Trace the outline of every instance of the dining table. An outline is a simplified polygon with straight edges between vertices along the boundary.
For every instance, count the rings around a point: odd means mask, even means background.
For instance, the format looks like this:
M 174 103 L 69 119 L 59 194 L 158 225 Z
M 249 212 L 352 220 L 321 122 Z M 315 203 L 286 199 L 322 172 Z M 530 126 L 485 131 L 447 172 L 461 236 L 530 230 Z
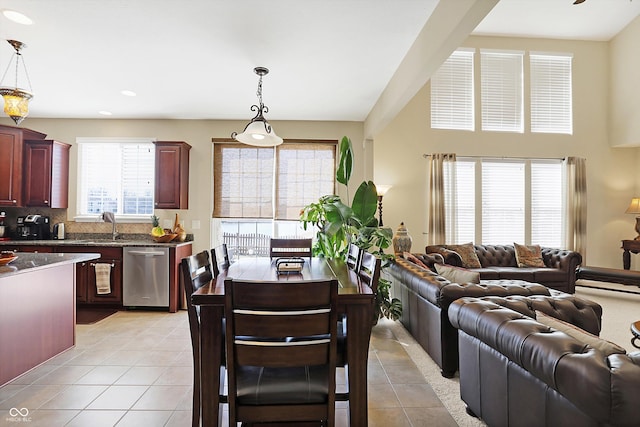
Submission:
M 221 425 L 224 390 L 224 369 L 223 358 L 225 342 L 223 336 L 224 300 L 224 281 L 229 278 L 270 283 L 290 280 L 301 281 L 307 280 L 338 279 L 338 313 L 346 318 L 346 351 L 348 387 L 347 393 L 350 427 L 367 426 L 368 420 L 367 379 L 367 368 L 370 336 L 373 324 L 375 300 L 373 292 L 369 286 L 361 281 L 357 273 L 347 267 L 343 260 L 332 260 L 320 257 L 306 258 L 301 272 L 279 273 L 276 268 L 276 259 L 262 257 L 240 258 L 224 270 L 208 284 L 198 289 L 191 297 L 192 303 L 200 308 L 201 395 L 202 425 L 208 426 Z

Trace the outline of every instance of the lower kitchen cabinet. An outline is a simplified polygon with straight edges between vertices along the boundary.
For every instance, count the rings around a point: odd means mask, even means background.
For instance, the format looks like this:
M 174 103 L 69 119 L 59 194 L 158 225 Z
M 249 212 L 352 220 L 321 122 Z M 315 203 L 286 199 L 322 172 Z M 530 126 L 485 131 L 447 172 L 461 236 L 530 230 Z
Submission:
M 71 252 L 76 253 L 83 252 L 98 253 L 101 255 L 99 259 L 88 262 L 76 264 L 76 302 L 80 304 L 122 306 L 122 248 L 116 248 L 95 247 L 81 246 L 65 246 L 63 247 L 55 247 L 56 252 Z M 110 293 L 97 294 L 96 268 L 96 264 L 106 264 L 109 268 Z
M 54 249 L 50 246 L 45 246 L 23 245 L 18 245 L 16 246 L 3 246 L 0 248 L 4 251 L 24 252 L 35 253 L 52 253 Z

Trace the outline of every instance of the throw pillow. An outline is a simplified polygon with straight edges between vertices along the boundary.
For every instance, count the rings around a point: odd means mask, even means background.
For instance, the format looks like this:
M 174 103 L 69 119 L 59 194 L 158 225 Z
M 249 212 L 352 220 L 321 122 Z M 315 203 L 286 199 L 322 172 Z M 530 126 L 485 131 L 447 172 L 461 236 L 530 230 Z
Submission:
M 542 257 L 541 248 L 539 245 L 523 245 L 514 243 L 515 252 L 516 256 L 516 260 L 518 267 L 545 267 L 545 265 Z
M 473 243 L 466 243 L 468 244 L 454 245 L 446 245 L 446 248 L 454 251 L 459 254 L 462 260 L 462 267 L 467 268 L 482 268 L 481 264 L 475 250 Z
M 578 341 L 598 350 L 608 356 L 612 354 L 626 354 L 626 350 L 618 345 L 609 341 L 602 339 L 595 335 L 589 333 L 571 324 L 545 314 L 540 311 L 535 311 L 537 321 L 551 328 L 565 333 Z
M 404 259 L 413 263 L 425 269 L 429 270 L 429 267 L 422 262 L 422 261 L 412 254 L 408 252 L 403 252 L 403 257 Z
M 456 283 L 464 284 L 465 283 L 480 283 L 480 275 L 478 272 L 474 272 L 461 268 L 448 265 L 435 264 L 435 268 L 437 273 L 445 278 L 451 282 Z

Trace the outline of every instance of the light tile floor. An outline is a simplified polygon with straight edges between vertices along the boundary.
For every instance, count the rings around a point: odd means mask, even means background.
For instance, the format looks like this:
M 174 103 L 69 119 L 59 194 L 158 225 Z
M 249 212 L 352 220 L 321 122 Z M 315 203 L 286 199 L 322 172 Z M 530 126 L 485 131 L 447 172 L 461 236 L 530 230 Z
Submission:
M 192 370 L 191 345 L 186 311 L 171 313 L 152 311 L 121 311 L 93 325 L 77 325 L 76 346 L 0 388 L 0 426 L 27 426 L 31 427 L 84 426 L 191 426 Z M 370 348 L 368 385 L 369 401 L 369 426 L 456 426 L 455 422 L 397 339 L 383 323 L 373 328 Z M 336 426 L 348 426 L 347 402 L 337 402 Z M 27 409 L 29 413 L 24 419 L 10 408 Z M 344 386 L 344 381 L 338 380 L 339 385 Z

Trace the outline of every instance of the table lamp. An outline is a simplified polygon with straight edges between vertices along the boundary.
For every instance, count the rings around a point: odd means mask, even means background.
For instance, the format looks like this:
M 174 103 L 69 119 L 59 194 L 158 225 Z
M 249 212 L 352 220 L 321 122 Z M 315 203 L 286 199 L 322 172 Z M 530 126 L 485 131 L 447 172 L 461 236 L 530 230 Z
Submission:
M 634 240 L 640 240 L 640 198 L 633 198 L 629 206 L 626 210 L 625 213 L 632 214 L 636 214 L 636 222 L 635 229 L 638 235 L 636 236 Z

